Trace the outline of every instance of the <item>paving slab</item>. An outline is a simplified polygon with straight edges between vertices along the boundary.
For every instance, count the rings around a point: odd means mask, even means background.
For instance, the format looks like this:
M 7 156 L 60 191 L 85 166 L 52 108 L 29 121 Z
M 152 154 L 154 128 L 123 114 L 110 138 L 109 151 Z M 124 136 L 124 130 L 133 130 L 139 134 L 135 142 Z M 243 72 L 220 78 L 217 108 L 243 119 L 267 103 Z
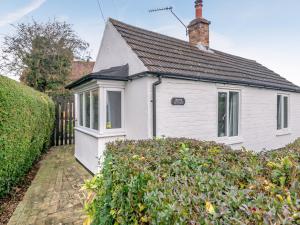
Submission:
M 53 147 L 41 163 L 41 166 L 36 176 L 21 202 L 16 209 L 8 224 L 9 225 L 49 225 L 82 224 L 85 216 L 83 209 L 85 199 L 87 194 L 81 188 L 85 180 L 92 178 L 91 174 L 76 161 L 74 155 L 74 146 Z

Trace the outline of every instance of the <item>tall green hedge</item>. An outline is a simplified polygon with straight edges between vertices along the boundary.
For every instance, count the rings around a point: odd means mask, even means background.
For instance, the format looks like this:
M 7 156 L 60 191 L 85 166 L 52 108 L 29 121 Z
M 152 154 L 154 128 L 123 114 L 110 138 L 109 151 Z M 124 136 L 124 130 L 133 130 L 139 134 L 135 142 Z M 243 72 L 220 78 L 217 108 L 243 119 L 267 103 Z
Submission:
M 29 170 L 45 148 L 48 147 L 54 122 L 54 102 L 47 96 L 17 82 L 3 76 L 0 76 L 0 197 L 2 197 L 10 191 L 12 187 L 19 183 Z
M 249 151 L 234 151 L 225 146 L 214 143 L 183 139 L 162 139 L 150 141 L 123 141 L 112 143 L 107 146 L 106 156 L 102 172 L 84 185 L 90 192 L 86 209 L 94 225 L 148 225 L 166 225 L 243 224 L 271 224 L 300 224 L 300 140 L 278 151 L 257 154 Z

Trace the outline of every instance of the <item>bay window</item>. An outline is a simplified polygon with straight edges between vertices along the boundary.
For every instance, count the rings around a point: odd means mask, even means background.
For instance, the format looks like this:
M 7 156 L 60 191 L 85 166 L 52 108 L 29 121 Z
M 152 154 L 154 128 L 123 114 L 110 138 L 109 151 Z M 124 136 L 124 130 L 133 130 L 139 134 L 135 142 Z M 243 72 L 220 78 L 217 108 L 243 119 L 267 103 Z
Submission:
M 79 128 L 84 129 L 87 131 L 97 131 L 104 134 L 107 133 L 112 134 L 118 132 L 122 132 L 123 128 L 123 97 L 124 93 L 123 89 L 119 88 L 103 88 L 99 88 L 90 90 L 82 92 L 77 95 L 79 104 L 77 108 L 78 112 L 77 114 L 79 120 L 78 124 Z
M 79 94 L 79 106 L 78 110 L 79 118 L 79 126 L 92 129 L 94 130 L 98 130 L 99 128 L 99 110 L 98 106 L 99 102 L 98 98 L 99 94 L 99 89 L 94 89 L 96 90 L 88 91 Z
M 122 95 L 121 91 L 107 91 L 106 96 L 106 129 L 118 129 L 122 128 Z
M 277 95 L 277 130 L 287 129 L 289 125 L 289 100 L 288 96 L 282 95 Z
M 82 92 L 80 95 L 79 93 L 79 125 L 82 126 L 83 126 L 83 114 L 84 110 L 83 105 L 84 105 L 83 100 L 83 96 L 84 96 Z
M 90 128 L 90 118 L 91 120 L 90 111 L 90 92 L 86 92 L 85 95 L 85 102 L 84 100 L 85 104 L 85 127 Z
M 234 137 L 239 136 L 239 115 L 240 107 L 239 92 L 233 91 L 219 91 L 218 94 L 218 137 Z
M 99 91 L 98 89 L 93 91 L 92 92 L 92 105 L 91 110 L 92 108 L 92 115 L 94 115 L 90 118 L 92 118 L 92 129 L 97 130 L 99 130 Z

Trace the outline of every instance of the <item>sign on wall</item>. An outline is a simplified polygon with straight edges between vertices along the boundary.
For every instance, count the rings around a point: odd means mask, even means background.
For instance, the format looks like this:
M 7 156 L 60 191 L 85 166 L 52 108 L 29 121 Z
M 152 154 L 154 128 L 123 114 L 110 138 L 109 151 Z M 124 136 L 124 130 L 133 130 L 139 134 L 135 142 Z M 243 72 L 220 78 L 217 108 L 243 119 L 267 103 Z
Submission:
M 171 104 L 174 105 L 182 105 L 180 106 L 185 105 L 185 98 L 179 97 L 175 97 L 171 99 Z

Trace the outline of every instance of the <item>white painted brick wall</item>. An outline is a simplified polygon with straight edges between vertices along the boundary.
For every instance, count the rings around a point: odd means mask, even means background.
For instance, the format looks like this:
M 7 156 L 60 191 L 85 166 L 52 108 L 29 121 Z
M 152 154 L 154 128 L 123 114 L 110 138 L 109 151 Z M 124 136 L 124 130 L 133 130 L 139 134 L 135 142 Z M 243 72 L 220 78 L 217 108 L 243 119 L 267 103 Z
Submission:
M 106 148 L 107 143 L 125 139 L 125 135 L 107 136 L 97 137 L 97 135 L 93 134 L 91 135 L 86 132 L 76 129 L 75 132 L 75 157 L 90 171 L 95 174 L 99 171 L 103 162 L 104 158 L 104 152 Z
M 149 118 L 151 114 L 150 109 L 151 105 L 150 102 L 149 91 L 150 87 L 149 82 L 149 78 L 143 78 L 132 81 L 128 81 L 125 88 L 125 121 L 126 137 L 129 139 L 147 139 L 152 138 L 152 134 L 149 128 Z
M 92 136 L 77 130 L 75 130 L 75 157 L 89 170 L 94 173 L 98 173 L 99 151 L 99 147 L 98 138 Z
M 122 38 L 120 34 L 112 24 L 109 20 L 106 25 L 101 44 L 96 61 L 93 72 L 97 72 L 101 70 L 106 69 L 113 67 L 118 66 L 129 64 L 129 74 L 131 75 L 139 73 L 147 70 L 147 69 L 123 38 Z
M 277 102 L 277 95 L 283 92 L 278 91 L 238 86 L 229 86 L 210 83 L 199 82 L 170 79 L 163 79 L 162 84 L 158 86 L 157 98 L 157 117 L 158 135 L 169 137 L 186 137 L 204 140 L 212 140 L 228 144 L 242 142 L 241 144 L 232 144 L 232 148 L 241 148 L 242 146 L 257 151 L 265 149 L 274 149 L 282 147 L 300 137 L 300 94 L 292 93 L 284 93 L 290 96 L 290 135 L 278 136 L 276 112 Z M 241 109 L 240 132 L 240 137 L 233 140 L 226 138 L 217 138 L 217 92 L 218 88 L 227 88 L 241 90 Z M 171 101 L 172 97 L 184 97 L 186 102 L 185 106 L 175 106 L 171 105 Z

